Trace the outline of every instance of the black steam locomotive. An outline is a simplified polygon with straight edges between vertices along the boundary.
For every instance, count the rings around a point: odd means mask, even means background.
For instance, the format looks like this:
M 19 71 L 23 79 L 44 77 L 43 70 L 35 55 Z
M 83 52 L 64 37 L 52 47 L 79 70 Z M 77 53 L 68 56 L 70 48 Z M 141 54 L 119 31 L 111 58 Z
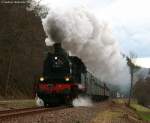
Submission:
M 50 104 L 61 103 L 71 104 L 72 100 L 78 96 L 79 95 L 88 95 L 92 97 L 92 98 L 96 100 L 100 100 L 105 99 L 109 97 L 109 90 L 105 83 L 103 83 L 89 72 L 87 70 L 81 59 L 75 56 L 69 56 L 67 52 L 63 49 L 61 48 L 61 44 L 57 43 L 53 45 L 55 50 L 54 53 L 48 53 L 47 57 L 44 62 L 43 72 L 43 76 L 41 77 L 39 81 L 36 85 L 35 91 L 38 98 L 42 99 L 44 103 L 45 107 L 46 106 Z

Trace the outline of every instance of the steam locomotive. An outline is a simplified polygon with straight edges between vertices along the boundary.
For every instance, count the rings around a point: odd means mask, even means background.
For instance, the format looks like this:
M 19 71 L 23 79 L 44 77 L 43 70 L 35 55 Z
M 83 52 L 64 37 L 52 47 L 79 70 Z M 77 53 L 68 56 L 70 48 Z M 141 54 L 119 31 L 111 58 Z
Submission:
M 94 100 L 98 100 L 107 99 L 109 96 L 109 88 L 105 85 L 107 84 L 103 83 L 89 72 L 87 71 L 86 67 L 82 61 L 82 60 L 75 56 L 69 56 L 69 54 L 62 48 L 60 43 L 56 43 L 55 45 L 54 43 L 54 53 L 48 53 L 47 57 L 44 62 L 43 70 L 43 74 L 36 85 L 35 90 L 36 95 L 44 102 L 44 106 L 50 105 L 58 103 L 71 104 L 72 100 L 79 96 L 80 95 L 87 95 L 94 99 Z

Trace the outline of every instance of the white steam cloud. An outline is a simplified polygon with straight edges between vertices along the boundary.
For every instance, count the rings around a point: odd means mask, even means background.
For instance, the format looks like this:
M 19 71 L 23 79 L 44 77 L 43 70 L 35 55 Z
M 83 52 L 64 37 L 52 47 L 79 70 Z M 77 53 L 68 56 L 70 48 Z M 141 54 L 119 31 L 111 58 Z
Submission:
M 55 42 L 59 42 L 62 44 L 63 48 L 82 59 L 82 60 L 90 71 L 91 72 L 97 77 L 106 82 L 123 85 L 127 84 L 129 81 L 129 73 L 128 68 L 126 65 L 126 61 L 122 57 L 118 43 L 114 38 L 112 35 L 111 29 L 107 23 L 98 21 L 97 20 L 87 9 L 79 7 L 77 8 L 65 8 L 50 7 L 49 10 L 48 15 L 43 20 L 43 25 L 45 32 L 47 36 L 46 43 L 50 45 L 54 43 Z
M 38 97 L 36 97 L 35 101 L 36 99 L 36 105 L 39 107 L 44 106 L 44 101 Z
M 85 107 L 83 106 L 88 107 L 94 106 L 93 105 L 91 99 L 89 97 L 85 97 L 79 96 L 78 97 L 74 99 L 72 103 L 74 107 L 79 107 L 80 106 Z
M 47 43 L 54 42 L 61 42 L 63 47 L 67 50 L 71 52 L 71 54 L 75 55 L 81 58 L 82 60 L 86 65 L 89 70 L 102 80 L 115 83 L 126 81 L 128 81 L 127 78 L 129 78 L 128 70 L 125 61 L 121 55 L 120 52 L 118 44 L 113 37 L 110 29 L 107 23 L 99 23 L 93 15 L 86 10 L 82 8 L 75 8 L 77 9 L 72 9 L 67 11 L 57 10 L 59 9 L 51 10 L 48 15 L 43 21 L 43 23 L 44 29 L 48 37 L 46 40 Z

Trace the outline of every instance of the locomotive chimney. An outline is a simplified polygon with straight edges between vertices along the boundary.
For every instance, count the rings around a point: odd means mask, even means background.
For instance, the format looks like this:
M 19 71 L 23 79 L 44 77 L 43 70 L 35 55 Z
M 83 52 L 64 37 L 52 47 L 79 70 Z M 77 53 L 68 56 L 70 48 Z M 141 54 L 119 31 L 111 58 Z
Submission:
M 68 56 L 68 53 L 62 48 L 61 43 L 55 43 L 54 46 L 54 52 L 58 54 L 62 54 L 63 55 Z
M 62 50 L 61 43 L 55 43 L 54 46 L 54 52 L 56 53 L 60 53 Z

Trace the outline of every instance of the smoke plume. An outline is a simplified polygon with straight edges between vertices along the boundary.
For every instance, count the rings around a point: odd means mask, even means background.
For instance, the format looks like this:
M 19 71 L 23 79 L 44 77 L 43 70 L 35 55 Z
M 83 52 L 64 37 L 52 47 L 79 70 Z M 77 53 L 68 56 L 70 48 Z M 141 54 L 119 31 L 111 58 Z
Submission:
M 45 33 L 46 33 L 47 37 L 45 41 L 47 45 L 51 45 L 57 42 L 59 42 L 62 44 L 63 48 L 70 52 L 74 55 L 77 56 L 82 59 L 82 60 L 85 64 L 90 72 L 92 73 L 103 81 L 115 84 L 126 85 L 129 81 L 129 73 L 127 65 L 126 67 L 126 62 L 125 60 L 120 53 L 121 52 L 118 43 L 112 35 L 111 29 L 107 23 L 99 21 L 95 18 L 95 16 L 86 9 L 81 7 L 75 8 L 67 8 L 63 9 L 54 7 L 50 7 L 49 10 L 48 15 L 42 20 Z
M 72 103 L 73 103 L 73 106 L 76 107 L 82 106 L 89 107 L 93 106 L 91 99 L 88 97 L 84 97 L 80 96 L 76 98 L 75 98 Z
M 36 105 L 39 107 L 44 106 L 44 104 L 43 100 L 38 97 L 34 100 L 36 100 Z
M 43 26 L 46 33 L 48 37 L 46 40 L 47 43 L 51 44 L 54 42 L 58 42 L 62 43 L 63 48 L 67 49 L 66 50 L 71 52 L 71 54 L 75 55 L 82 59 L 82 61 L 86 64 L 87 68 L 99 78 L 104 81 L 112 82 L 116 83 L 120 82 L 127 81 L 128 71 L 125 61 L 121 55 L 120 52 L 118 44 L 113 37 L 110 29 L 107 23 L 99 23 L 93 15 L 86 10 L 81 8 L 75 8 L 77 9 L 72 9 L 67 11 L 63 11 L 51 10 L 47 16 L 43 21 Z

